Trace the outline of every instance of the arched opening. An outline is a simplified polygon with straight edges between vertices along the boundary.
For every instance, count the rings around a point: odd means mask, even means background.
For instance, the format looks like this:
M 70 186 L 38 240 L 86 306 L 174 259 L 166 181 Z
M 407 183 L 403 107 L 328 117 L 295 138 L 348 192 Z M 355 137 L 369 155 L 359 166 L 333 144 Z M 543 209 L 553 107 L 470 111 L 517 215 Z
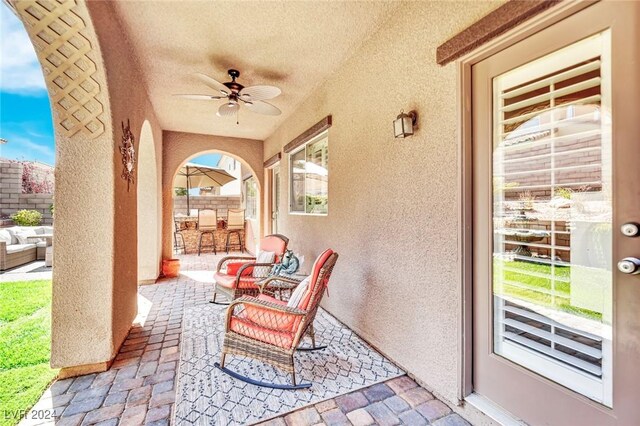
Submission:
M 46 84 L 35 50 L 21 20 L 4 2 L 0 6 L 0 60 L 1 65 L 0 92 L 0 242 L 0 318 L 0 335 L 2 350 L 0 373 L 0 403 L 4 413 L 21 412 L 36 403 L 43 390 L 59 372 L 49 367 L 51 336 L 53 235 L 55 144 L 54 127 Z M 3 423 L 13 424 L 19 422 L 5 414 Z
M 212 209 L 217 211 L 217 215 L 220 225 L 220 232 L 216 234 L 216 245 L 218 252 L 224 249 L 226 234 L 224 230 L 230 209 L 243 210 L 245 215 L 245 227 L 242 235 L 245 250 L 254 254 L 258 242 L 257 238 L 261 235 L 260 224 L 260 200 L 261 188 L 257 173 L 244 159 L 233 154 L 220 150 L 206 150 L 191 155 L 180 164 L 172 174 L 172 219 L 174 223 L 172 238 L 174 253 L 193 254 L 199 254 L 199 235 L 197 228 L 198 210 L 205 209 Z M 184 173 L 187 165 L 205 166 L 233 176 L 233 180 L 223 185 L 210 187 L 205 186 L 191 185 L 188 190 L 183 183 L 177 184 L 180 173 Z M 175 234 L 179 230 L 182 238 L 176 238 Z M 235 246 L 229 250 L 237 251 L 239 247 Z M 210 248 L 202 251 L 214 251 Z
M 145 120 L 142 127 L 139 140 L 138 157 L 137 208 L 137 231 L 138 283 L 154 282 L 159 273 L 160 253 L 160 241 L 159 214 L 161 207 L 159 203 L 159 185 L 157 160 L 151 124 Z
M 120 124 L 131 121 L 134 127 L 148 117 L 154 130 L 158 129 L 152 121 L 153 110 L 129 60 L 102 54 L 112 45 L 123 45 L 120 36 L 98 39 L 94 21 L 106 25 L 111 19 L 92 19 L 91 15 L 109 16 L 110 12 L 104 4 L 71 1 L 49 2 L 6 2 L 22 22 L 42 67 L 53 115 L 53 127 L 55 132 L 56 184 L 54 231 L 52 238 L 54 247 L 51 313 L 51 367 L 61 369 L 59 377 L 69 377 L 108 369 L 136 314 L 137 271 L 135 266 L 136 246 L 136 191 L 129 192 L 129 181 L 122 177 L 121 133 Z M 106 70 L 108 61 L 115 63 L 127 78 L 113 78 L 109 85 Z M 156 181 L 160 175 L 156 165 Z M 156 217 L 158 209 L 156 189 Z

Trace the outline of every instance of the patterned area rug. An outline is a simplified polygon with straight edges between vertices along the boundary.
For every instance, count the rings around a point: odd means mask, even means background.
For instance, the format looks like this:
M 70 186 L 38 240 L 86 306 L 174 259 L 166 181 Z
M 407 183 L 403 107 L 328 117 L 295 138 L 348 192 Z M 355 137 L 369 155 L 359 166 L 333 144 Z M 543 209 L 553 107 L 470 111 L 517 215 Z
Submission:
M 299 382 L 312 382 L 312 388 L 303 390 L 278 390 L 251 385 L 231 377 L 214 367 L 214 362 L 219 362 L 223 336 L 225 307 L 207 304 L 186 308 L 184 313 L 180 363 L 178 377 L 175 413 L 175 425 L 240 425 L 257 423 L 315 403 L 357 390 L 404 374 L 404 372 L 372 348 L 350 330 L 322 309 L 318 311 L 315 323 L 317 345 L 328 345 L 327 349 L 311 352 L 296 352 L 296 374 Z M 290 383 L 290 376 L 270 366 L 248 358 L 227 355 L 227 367 L 241 374 L 258 380 L 285 383 Z M 304 344 L 309 344 L 307 337 Z

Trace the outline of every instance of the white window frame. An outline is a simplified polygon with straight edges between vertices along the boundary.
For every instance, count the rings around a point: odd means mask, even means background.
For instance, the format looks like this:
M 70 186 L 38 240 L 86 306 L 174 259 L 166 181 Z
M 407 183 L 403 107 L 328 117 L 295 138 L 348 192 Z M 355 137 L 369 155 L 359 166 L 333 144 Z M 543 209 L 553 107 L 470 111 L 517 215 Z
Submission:
M 325 138 L 327 139 L 327 153 L 328 155 L 329 135 L 328 129 L 310 139 L 294 150 L 288 153 L 288 215 L 307 216 L 311 216 L 324 217 L 328 216 L 329 185 L 328 187 L 329 177 L 329 163 L 327 163 L 327 213 L 310 213 L 298 211 L 292 211 L 292 188 L 293 178 L 291 157 L 303 150 L 306 150 L 307 146 L 317 142 Z M 306 151 L 305 153 L 305 162 L 306 160 Z
M 244 203 L 245 217 L 250 220 L 257 220 L 259 216 L 259 211 L 258 213 L 259 205 L 259 192 L 257 189 L 257 181 L 253 175 L 242 181 L 242 189 L 241 187 L 242 200 Z M 248 208 L 249 199 L 248 195 L 247 186 L 252 179 L 254 180 L 253 184 L 256 185 L 255 209 L 255 217 L 246 215 L 246 213 L 249 209 Z

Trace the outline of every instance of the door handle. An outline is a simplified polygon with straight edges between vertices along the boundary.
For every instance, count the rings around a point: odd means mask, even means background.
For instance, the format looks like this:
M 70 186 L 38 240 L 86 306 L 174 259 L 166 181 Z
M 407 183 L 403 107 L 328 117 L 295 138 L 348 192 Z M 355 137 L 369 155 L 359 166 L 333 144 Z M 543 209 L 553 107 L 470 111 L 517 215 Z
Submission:
M 633 257 L 627 257 L 618 262 L 617 266 L 619 271 L 628 274 L 640 274 L 640 259 Z

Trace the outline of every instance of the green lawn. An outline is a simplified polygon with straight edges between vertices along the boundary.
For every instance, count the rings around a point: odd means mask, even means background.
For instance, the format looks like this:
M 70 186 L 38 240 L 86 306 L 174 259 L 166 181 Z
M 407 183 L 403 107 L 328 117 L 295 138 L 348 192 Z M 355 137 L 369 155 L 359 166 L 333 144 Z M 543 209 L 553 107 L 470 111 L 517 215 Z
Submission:
M 58 370 L 49 369 L 51 330 L 51 280 L 41 280 L 39 281 L 29 281 L 0 283 L 0 406 L 5 413 L 28 409 L 33 406 L 56 375 Z M 0 425 L 15 425 L 19 419 L 5 418 L 10 416 L 0 415 Z
M 550 307 L 577 315 L 600 321 L 602 320 L 602 313 L 571 305 L 571 268 L 580 268 L 576 266 L 557 266 L 553 268 L 554 279 L 552 279 L 552 266 L 540 263 L 520 261 L 511 261 L 494 259 L 494 293 L 514 297 L 546 307 Z M 596 275 L 590 274 L 594 280 L 601 278 Z M 498 271 L 502 271 L 501 275 Z

